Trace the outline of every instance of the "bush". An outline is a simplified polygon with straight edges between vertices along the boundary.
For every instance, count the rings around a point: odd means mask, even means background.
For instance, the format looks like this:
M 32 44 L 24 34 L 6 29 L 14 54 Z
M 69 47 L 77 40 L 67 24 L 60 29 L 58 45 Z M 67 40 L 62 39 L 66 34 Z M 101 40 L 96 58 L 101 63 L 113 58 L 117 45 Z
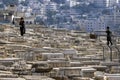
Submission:
M 4 30 L 4 28 L 0 27 L 0 32 L 3 32 Z
M 92 39 L 96 39 L 97 37 L 97 35 L 95 34 L 90 34 L 90 38 Z

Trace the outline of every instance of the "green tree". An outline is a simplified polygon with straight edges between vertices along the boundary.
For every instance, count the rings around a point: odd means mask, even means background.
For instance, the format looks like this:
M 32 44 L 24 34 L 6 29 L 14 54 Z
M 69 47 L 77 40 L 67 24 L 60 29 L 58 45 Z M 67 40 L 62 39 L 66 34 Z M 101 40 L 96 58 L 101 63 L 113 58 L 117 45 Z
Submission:
M 95 4 L 81 4 L 83 5 L 78 5 L 71 7 L 81 14 L 88 13 L 92 11 L 94 12 L 99 9 L 96 5 L 95 7 Z
M 54 11 L 48 10 L 46 13 L 47 18 L 47 22 L 50 24 L 54 24 L 55 22 L 55 17 L 54 16 L 56 15 L 56 11 Z
M 28 1 L 26 0 L 27 1 L 23 1 L 19 4 L 23 4 L 21 5 L 26 6 L 28 5 Z
M 105 9 L 102 11 L 102 14 L 110 15 L 111 14 L 111 10 Z
M 62 9 L 66 10 L 70 9 L 70 7 L 66 5 L 64 5 L 59 8 Z

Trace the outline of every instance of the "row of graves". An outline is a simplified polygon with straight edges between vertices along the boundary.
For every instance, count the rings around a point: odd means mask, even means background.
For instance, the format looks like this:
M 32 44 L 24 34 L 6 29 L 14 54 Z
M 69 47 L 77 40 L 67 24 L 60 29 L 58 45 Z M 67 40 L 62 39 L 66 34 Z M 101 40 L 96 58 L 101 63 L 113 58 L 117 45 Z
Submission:
M 16 27 L 10 24 L 3 24 L 1 25 L 0 26 L 0 75 L 0 80 L 120 80 L 120 68 L 119 57 L 119 53 L 115 46 L 110 46 L 111 48 L 110 48 L 106 45 L 106 41 L 105 36 L 99 37 L 99 39 L 91 39 L 88 33 L 84 32 L 64 29 L 48 28 L 43 26 L 37 25 L 26 25 L 26 33 L 24 36 L 20 36 L 19 27 Z M 118 48 L 120 47 L 119 43 L 119 38 L 117 38 L 116 44 Z M 109 51 L 112 47 L 112 51 L 111 52 Z

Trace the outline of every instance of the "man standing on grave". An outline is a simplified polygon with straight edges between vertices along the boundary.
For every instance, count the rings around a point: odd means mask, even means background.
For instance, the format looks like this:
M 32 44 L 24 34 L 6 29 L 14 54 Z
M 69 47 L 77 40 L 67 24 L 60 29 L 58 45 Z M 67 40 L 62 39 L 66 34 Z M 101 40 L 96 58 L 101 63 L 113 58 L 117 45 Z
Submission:
M 112 46 L 112 43 L 113 45 L 111 37 L 112 33 L 109 29 L 109 27 L 108 25 L 106 29 L 107 37 L 107 43 L 108 47 L 110 42 Z
M 22 18 L 21 16 L 19 24 L 20 26 L 20 33 L 22 37 L 25 33 L 25 24 L 23 16 Z

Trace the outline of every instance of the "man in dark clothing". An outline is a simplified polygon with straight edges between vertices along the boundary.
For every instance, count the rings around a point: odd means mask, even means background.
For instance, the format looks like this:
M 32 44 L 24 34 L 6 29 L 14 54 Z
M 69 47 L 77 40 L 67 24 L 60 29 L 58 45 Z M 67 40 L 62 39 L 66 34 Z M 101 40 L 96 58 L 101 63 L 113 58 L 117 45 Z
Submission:
M 112 46 L 112 42 L 111 37 L 112 33 L 109 29 L 109 27 L 106 28 L 107 38 L 107 44 L 108 46 L 110 42 L 111 44 Z
M 20 33 L 22 37 L 25 33 L 25 27 L 24 18 L 22 16 L 19 23 L 20 27 Z

